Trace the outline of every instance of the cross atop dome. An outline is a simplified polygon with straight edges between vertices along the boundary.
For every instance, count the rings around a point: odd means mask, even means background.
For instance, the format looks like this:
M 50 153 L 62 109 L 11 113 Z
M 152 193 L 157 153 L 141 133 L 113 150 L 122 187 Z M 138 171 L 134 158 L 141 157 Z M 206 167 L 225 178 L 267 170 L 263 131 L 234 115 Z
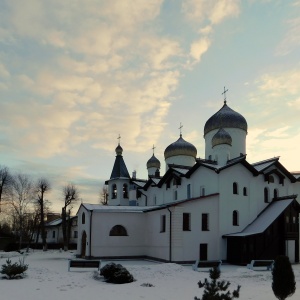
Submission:
M 225 85 L 224 88 L 224 92 L 221 94 L 224 95 L 224 103 L 225 105 L 227 101 L 226 100 L 226 92 L 228 92 L 228 89 L 225 89 Z
M 180 137 L 182 137 L 182 130 L 183 126 L 181 122 L 180 123 L 180 127 L 178 128 L 180 131 Z
M 154 150 L 156 147 L 155 148 L 154 143 L 152 148 L 153 152 L 153 156 L 154 154 Z
M 121 137 L 119 133 L 117 140 L 118 138 L 118 145 L 120 145 L 120 141 Z

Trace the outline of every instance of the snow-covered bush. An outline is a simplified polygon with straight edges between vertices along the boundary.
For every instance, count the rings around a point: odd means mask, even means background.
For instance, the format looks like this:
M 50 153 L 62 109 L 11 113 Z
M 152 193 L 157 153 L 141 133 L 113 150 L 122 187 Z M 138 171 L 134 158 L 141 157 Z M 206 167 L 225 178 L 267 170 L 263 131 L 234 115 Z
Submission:
M 107 282 L 112 283 L 120 284 L 133 282 L 134 280 L 133 276 L 131 275 L 127 269 L 120 264 L 110 263 L 101 268 L 100 271 L 100 275 L 104 277 L 105 278 Z
M 7 275 L 8 279 L 14 279 L 22 276 L 20 275 L 23 274 L 28 268 L 28 264 L 27 266 L 24 262 L 24 258 L 22 261 L 20 258 L 19 263 L 16 262 L 12 264 L 11 260 L 9 259 L 7 259 L 5 264 L 2 265 L 1 274 Z

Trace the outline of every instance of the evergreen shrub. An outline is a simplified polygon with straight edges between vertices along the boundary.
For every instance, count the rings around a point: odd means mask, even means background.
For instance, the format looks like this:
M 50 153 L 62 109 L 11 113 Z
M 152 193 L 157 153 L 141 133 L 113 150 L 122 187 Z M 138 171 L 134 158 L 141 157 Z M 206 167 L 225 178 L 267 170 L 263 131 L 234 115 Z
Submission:
M 106 281 L 106 282 L 118 284 L 129 283 L 135 281 L 131 273 L 124 267 L 120 264 L 110 263 L 101 268 L 100 271 L 100 275 L 104 277 Z
M 21 260 L 20 259 L 18 264 L 17 262 L 12 264 L 10 259 L 7 259 L 5 264 L 2 265 L 1 274 L 7 275 L 8 279 L 13 279 L 20 278 L 23 273 L 28 269 L 28 265 L 24 264 L 24 258 L 23 261 Z
M 274 293 L 274 294 L 279 300 L 283 300 L 292 295 L 293 295 L 296 289 L 296 285 L 294 273 L 290 262 L 288 257 L 283 255 L 276 258 L 272 272 L 272 279 L 273 277 L 272 285 L 272 289 Z

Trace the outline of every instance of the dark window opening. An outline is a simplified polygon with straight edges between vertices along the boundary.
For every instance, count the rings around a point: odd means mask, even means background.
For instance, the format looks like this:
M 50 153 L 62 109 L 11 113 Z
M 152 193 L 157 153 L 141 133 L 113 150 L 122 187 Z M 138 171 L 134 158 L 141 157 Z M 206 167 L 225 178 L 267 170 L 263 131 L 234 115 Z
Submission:
M 55 238 L 55 231 L 53 231 L 52 234 L 52 238 Z
M 117 188 L 116 184 L 113 184 L 112 189 L 112 199 L 116 199 L 117 197 Z
M 203 213 L 202 216 L 202 231 L 209 231 L 209 217 L 208 213 Z
M 238 194 L 238 185 L 235 181 L 233 184 L 233 194 Z
M 183 213 L 183 231 L 189 231 L 191 230 L 190 223 L 190 213 Z
M 127 236 L 128 234 L 127 235 L 127 230 L 121 225 L 115 225 L 110 231 L 109 235 L 112 236 Z
M 85 213 L 83 211 L 82 216 L 82 224 L 85 224 Z
M 127 184 L 123 184 L 123 198 L 128 198 L 128 188 Z
M 234 212 L 233 210 L 232 222 L 233 226 L 239 226 L 238 213 L 239 212 L 235 210 Z
M 246 196 L 247 196 L 247 188 L 245 186 L 243 189 L 243 195 Z

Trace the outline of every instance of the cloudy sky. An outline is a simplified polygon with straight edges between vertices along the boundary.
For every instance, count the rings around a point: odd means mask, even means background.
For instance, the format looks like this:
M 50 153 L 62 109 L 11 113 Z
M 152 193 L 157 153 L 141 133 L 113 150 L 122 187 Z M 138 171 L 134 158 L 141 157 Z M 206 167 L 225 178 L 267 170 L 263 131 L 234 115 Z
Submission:
M 229 106 L 243 115 L 248 122 L 247 151 L 248 162 L 253 162 L 280 155 L 280 162 L 290 171 L 299 170 L 300 132 L 299 120 L 300 108 L 300 0 L 293 0 L 72 0 L 1 0 L 0 5 L 0 164 L 9 167 L 12 172 L 21 172 L 29 174 L 35 179 L 42 176 L 49 178 L 53 188 L 48 197 L 53 204 L 52 209 L 59 212 L 62 205 L 61 188 L 70 181 L 79 186 L 81 201 L 95 203 L 99 201 L 99 191 L 110 175 L 115 157 L 115 151 L 120 133 L 124 159 L 130 174 L 136 169 L 138 178 L 147 178 L 146 162 L 152 155 L 152 145 L 156 145 L 155 154 L 164 166 L 163 154 L 166 147 L 178 138 L 180 122 L 184 139 L 197 146 L 199 157 L 204 157 L 203 127 L 208 118 L 222 107 L 223 101 L 222 91 L 225 85 L 228 89 L 227 100 Z

